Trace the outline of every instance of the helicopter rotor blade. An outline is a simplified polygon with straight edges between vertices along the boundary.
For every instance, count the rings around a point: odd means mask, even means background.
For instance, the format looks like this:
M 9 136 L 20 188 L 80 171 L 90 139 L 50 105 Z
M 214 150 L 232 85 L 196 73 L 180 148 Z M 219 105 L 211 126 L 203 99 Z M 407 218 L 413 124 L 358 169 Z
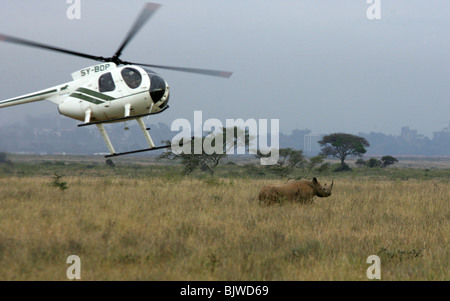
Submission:
M 147 2 L 124 40 L 115 54 L 111 57 L 96 56 L 80 52 L 70 50 L 32 41 L 11 36 L 0 33 L 0 42 L 3 41 L 11 43 L 33 47 L 67 54 L 103 62 L 113 62 L 118 65 L 122 64 L 127 65 L 137 65 L 169 70 L 193 73 L 214 76 L 228 78 L 232 75 L 232 72 L 217 70 L 203 69 L 178 67 L 148 64 L 134 63 L 123 61 L 119 58 L 123 50 L 143 26 L 162 5 L 159 4 Z
M 23 39 L 7 35 L 1 34 L 0 35 L 0 41 L 1 41 L 22 45 L 24 45 L 37 48 L 45 49 L 57 52 L 64 53 L 76 56 L 82 57 L 99 61 L 106 61 L 106 59 L 102 57 L 98 56 L 95 56 L 83 53 L 65 49 L 52 46 L 41 43 L 36 42 Z
M 119 48 L 114 55 L 113 58 L 118 58 L 121 54 L 123 50 L 130 41 L 137 33 L 141 28 L 148 20 L 161 6 L 160 4 L 153 3 L 147 2 L 135 22 L 133 26 Z
M 136 63 L 126 62 L 122 62 L 125 64 L 129 64 L 143 66 L 169 70 L 186 72 L 199 74 L 227 78 L 231 77 L 232 73 L 233 72 L 217 70 L 203 69 L 192 68 L 178 67 L 159 65 L 147 64 Z

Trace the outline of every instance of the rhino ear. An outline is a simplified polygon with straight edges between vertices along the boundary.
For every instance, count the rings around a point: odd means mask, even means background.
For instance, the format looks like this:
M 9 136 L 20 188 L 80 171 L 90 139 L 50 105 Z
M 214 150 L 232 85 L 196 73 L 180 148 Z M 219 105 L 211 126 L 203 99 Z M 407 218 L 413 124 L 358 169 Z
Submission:
M 313 179 L 313 183 L 317 183 L 317 180 L 315 176 Z

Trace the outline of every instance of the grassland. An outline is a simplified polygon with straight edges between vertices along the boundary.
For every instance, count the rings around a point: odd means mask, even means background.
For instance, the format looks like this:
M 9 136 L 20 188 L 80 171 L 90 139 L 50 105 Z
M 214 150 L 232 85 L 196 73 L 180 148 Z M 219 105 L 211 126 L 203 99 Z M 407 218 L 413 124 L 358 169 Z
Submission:
M 330 172 L 316 175 L 322 183 L 334 180 L 333 195 L 328 198 L 316 198 L 313 205 L 290 203 L 268 207 L 260 205 L 257 200 L 258 191 L 264 184 L 284 182 L 269 175 L 251 173 L 252 169 L 242 165 L 222 165 L 213 178 L 199 173 L 188 177 L 179 175 L 180 166 L 174 165 L 133 164 L 126 162 L 112 168 L 96 162 L 64 161 L 39 161 L 22 163 L 18 160 L 0 167 L 0 280 L 66 280 L 67 256 L 78 255 L 81 259 L 81 280 L 366 280 L 367 256 L 380 255 L 382 280 L 449 280 L 450 194 L 450 168 L 427 169 L 393 168 L 372 170 L 362 169 L 340 174 Z M 62 190 L 52 185 L 54 172 L 60 174 L 68 189 Z

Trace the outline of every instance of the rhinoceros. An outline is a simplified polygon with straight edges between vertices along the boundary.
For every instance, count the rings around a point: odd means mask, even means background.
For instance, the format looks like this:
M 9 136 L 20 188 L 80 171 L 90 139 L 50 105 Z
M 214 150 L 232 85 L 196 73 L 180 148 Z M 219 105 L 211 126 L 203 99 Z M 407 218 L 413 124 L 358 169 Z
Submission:
M 325 184 L 323 187 L 314 176 L 313 181 L 300 180 L 302 181 L 294 181 L 286 184 L 280 185 L 272 185 L 264 186 L 261 190 L 259 194 L 259 200 L 268 204 L 279 202 L 284 200 L 293 201 L 304 203 L 313 203 L 313 196 L 323 197 L 327 197 L 331 195 L 331 191 L 333 186 L 333 180 L 329 187 Z

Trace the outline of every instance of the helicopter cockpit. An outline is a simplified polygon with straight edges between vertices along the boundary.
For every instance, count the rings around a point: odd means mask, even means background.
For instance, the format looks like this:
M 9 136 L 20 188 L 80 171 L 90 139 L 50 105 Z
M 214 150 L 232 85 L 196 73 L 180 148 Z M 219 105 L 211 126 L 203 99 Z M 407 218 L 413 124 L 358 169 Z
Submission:
M 154 103 L 156 103 L 160 101 L 164 96 L 166 94 L 166 90 L 168 89 L 167 85 L 164 79 L 162 78 L 153 71 L 149 69 L 145 68 L 143 68 L 147 73 L 150 78 L 150 95 Z M 158 106 L 161 108 L 165 107 L 169 99 L 169 96 L 167 96 L 166 100 L 161 104 Z
M 163 100 L 162 103 L 158 104 L 158 107 L 163 108 L 167 105 L 169 99 L 167 82 L 152 70 L 145 68 L 142 69 L 148 74 L 150 81 L 150 86 L 149 93 L 152 100 L 155 104 Z M 121 70 L 121 76 L 126 85 L 131 89 L 136 89 L 141 86 L 143 80 L 142 75 L 140 71 L 134 68 L 130 67 L 126 67 Z M 116 89 L 115 83 L 111 72 L 107 72 L 100 76 L 98 82 L 99 92 L 110 92 Z M 165 94 L 166 96 L 164 100 Z

